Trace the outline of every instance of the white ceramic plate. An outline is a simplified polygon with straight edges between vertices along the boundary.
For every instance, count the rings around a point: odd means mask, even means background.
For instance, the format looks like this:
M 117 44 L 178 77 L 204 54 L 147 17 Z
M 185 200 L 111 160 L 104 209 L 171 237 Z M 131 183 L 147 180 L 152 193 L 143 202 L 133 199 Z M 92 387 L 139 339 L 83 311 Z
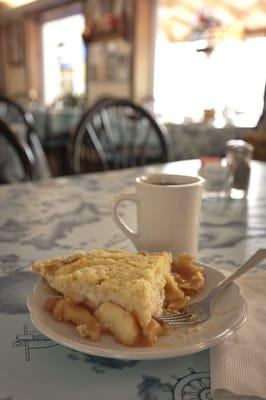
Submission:
M 41 279 L 34 288 L 33 293 L 29 298 L 27 303 L 31 316 L 32 321 L 37 329 L 49 338 L 58 343 L 78 351 L 88 354 L 110 358 L 123 359 L 135 359 L 139 360 L 168 358 L 182 356 L 200 351 L 214 346 L 237 331 L 245 321 L 247 316 L 247 309 L 245 300 L 241 295 L 238 286 L 234 283 L 230 285 L 224 291 L 213 303 L 213 312 L 210 319 L 201 324 L 190 327 L 183 327 L 179 328 L 170 335 L 163 336 L 159 338 L 155 346 L 151 347 L 135 347 L 131 348 L 118 344 L 112 336 L 103 335 L 99 342 L 93 342 L 79 337 L 74 327 L 70 323 L 57 322 L 53 320 L 50 313 L 44 310 L 43 306 L 45 299 L 51 295 L 45 282 Z M 194 298 L 193 302 L 197 301 L 203 298 L 224 276 L 221 272 L 205 265 L 206 281 L 204 289 L 202 293 Z

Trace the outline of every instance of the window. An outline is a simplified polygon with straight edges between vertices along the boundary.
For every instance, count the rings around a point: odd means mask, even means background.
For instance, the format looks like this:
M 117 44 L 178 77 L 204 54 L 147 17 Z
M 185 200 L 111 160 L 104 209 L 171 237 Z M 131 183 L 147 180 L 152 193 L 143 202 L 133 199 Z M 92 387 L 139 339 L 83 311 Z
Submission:
M 44 84 L 44 100 L 45 104 L 50 104 L 58 97 L 70 95 L 79 96 L 85 93 L 85 51 L 82 36 L 85 23 L 83 14 L 78 14 L 44 22 L 42 28 L 43 54 Z
M 243 39 L 228 37 L 223 40 L 218 40 L 210 49 L 210 41 L 204 37 L 192 40 L 170 40 L 164 29 L 158 29 L 156 37 L 154 77 L 154 88 L 155 110 L 165 121 L 178 123 L 202 121 L 208 109 L 215 115 L 214 122 L 218 128 L 229 122 L 239 126 L 255 126 L 263 109 L 263 98 L 266 76 L 266 37 L 252 37 Z

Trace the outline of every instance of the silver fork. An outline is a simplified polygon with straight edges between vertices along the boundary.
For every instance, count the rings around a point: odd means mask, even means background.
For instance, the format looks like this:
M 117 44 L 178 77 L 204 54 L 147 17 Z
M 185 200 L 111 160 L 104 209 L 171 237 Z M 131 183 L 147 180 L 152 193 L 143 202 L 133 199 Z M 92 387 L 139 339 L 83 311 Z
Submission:
M 167 325 L 174 326 L 194 325 L 206 321 L 211 315 L 211 303 L 214 298 L 223 291 L 224 288 L 226 287 L 236 279 L 248 271 L 256 265 L 266 257 L 266 249 L 260 249 L 255 253 L 243 264 L 234 272 L 228 277 L 219 282 L 214 289 L 213 288 L 206 298 L 196 303 L 186 306 L 182 312 L 172 313 L 162 315 L 158 315 L 154 316 L 157 321 Z

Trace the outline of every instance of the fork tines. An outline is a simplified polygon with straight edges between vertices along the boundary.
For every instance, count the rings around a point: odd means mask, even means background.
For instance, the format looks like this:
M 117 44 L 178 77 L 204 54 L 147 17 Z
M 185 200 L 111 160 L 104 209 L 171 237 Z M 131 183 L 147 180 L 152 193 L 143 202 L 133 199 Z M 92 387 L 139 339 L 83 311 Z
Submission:
M 161 322 L 167 324 L 174 324 L 191 321 L 193 318 L 193 314 L 188 312 L 183 312 L 185 313 L 174 313 L 161 315 L 155 316 L 153 317 L 159 322 Z

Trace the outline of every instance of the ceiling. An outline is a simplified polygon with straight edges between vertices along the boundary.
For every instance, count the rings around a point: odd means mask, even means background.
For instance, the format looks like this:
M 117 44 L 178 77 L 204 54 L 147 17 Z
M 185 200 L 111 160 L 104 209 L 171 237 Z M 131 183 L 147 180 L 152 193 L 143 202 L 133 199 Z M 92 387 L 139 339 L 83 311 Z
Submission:
M 204 15 L 219 22 L 224 31 L 229 31 L 233 36 L 241 35 L 244 29 L 248 29 L 252 30 L 260 28 L 266 36 L 266 0 L 165 0 L 159 0 L 159 29 L 165 33 L 170 41 L 176 41 L 189 39 L 193 38 L 193 34 L 198 33 L 198 31 L 205 27 L 199 26 L 199 16 Z M 33 11 L 53 5 L 55 6 L 72 0 L 0 0 L 0 21 L 5 15 L 10 16 L 14 14 L 14 9 L 19 12 L 24 10 Z
M 22 6 L 28 3 L 30 3 L 34 1 L 35 0 L 0 0 L 0 9 L 3 8 L 13 8 Z
M 225 32 L 229 32 L 234 36 L 240 36 L 244 31 L 251 30 L 260 30 L 266 34 L 266 0 L 222 0 L 218 1 L 212 0 L 159 0 L 159 27 L 168 37 L 169 41 L 174 41 L 183 40 L 189 38 L 193 38 L 197 33 L 202 32 L 209 27 L 213 30 L 217 28 Z
M 18 17 L 24 13 L 32 13 L 41 11 L 68 4 L 69 3 L 73 3 L 73 0 L 0 0 L 0 24 L 5 22 L 7 20 Z

